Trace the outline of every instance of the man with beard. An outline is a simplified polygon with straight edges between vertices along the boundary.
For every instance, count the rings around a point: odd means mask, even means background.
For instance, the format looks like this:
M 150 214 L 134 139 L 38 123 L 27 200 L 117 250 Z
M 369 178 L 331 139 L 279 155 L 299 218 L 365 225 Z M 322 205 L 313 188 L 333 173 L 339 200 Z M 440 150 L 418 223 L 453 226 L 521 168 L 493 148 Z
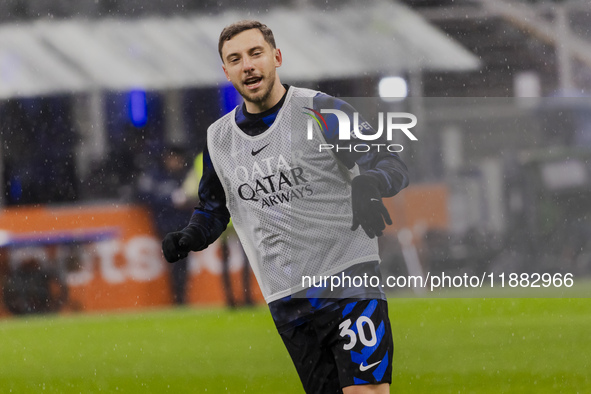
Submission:
M 231 216 L 275 323 L 293 361 L 307 393 L 388 393 L 391 381 L 393 344 L 386 299 L 381 287 L 346 287 L 330 293 L 325 289 L 302 285 L 302 275 L 328 276 L 333 275 L 362 276 L 366 274 L 380 276 L 377 238 L 391 221 L 381 199 L 396 194 L 408 184 L 408 171 L 396 153 L 372 150 L 365 152 L 344 149 L 336 152 L 317 150 L 318 143 L 337 141 L 334 118 L 325 129 L 318 128 L 311 141 L 299 138 L 306 130 L 309 112 L 326 106 L 337 108 L 352 117 L 353 107 L 323 93 L 282 84 L 276 70 L 282 63 L 282 55 L 269 28 L 257 21 L 240 21 L 225 28 L 221 33 L 218 47 L 224 73 L 244 99 L 244 103 L 211 125 L 208 130 L 207 149 L 204 155 L 204 171 L 200 186 L 200 203 L 185 228 L 167 235 L 163 241 L 164 256 L 170 263 L 183 258 L 190 252 L 204 249 L 222 233 Z M 373 131 L 367 122 L 362 122 L 363 128 Z M 313 108 L 298 106 L 304 102 Z

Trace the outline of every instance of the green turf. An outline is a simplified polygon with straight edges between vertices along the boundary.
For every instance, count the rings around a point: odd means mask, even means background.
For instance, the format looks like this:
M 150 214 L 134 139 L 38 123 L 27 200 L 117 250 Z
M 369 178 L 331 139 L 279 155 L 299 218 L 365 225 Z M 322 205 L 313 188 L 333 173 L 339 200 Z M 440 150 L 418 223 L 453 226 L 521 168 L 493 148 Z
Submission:
M 302 393 L 297 376 L 265 307 L 235 311 L 184 308 L 128 314 L 84 315 L 7 319 L 0 321 L 0 393 L 14 392 L 85 393 L 99 392 L 190 393 Z M 591 299 L 390 299 L 390 308 L 395 344 L 393 393 L 591 393 Z

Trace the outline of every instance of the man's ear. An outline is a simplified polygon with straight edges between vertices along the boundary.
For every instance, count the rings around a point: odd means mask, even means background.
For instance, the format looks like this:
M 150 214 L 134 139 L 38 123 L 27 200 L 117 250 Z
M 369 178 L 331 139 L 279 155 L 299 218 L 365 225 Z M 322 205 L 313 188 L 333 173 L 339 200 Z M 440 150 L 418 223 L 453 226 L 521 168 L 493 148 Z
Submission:
M 276 67 L 280 67 L 282 64 L 282 57 L 281 50 L 278 48 L 274 49 L 275 53 L 274 52 L 275 61 L 275 65 Z
M 230 78 L 225 66 L 225 65 L 222 64 L 222 67 L 225 75 L 228 81 L 230 81 Z

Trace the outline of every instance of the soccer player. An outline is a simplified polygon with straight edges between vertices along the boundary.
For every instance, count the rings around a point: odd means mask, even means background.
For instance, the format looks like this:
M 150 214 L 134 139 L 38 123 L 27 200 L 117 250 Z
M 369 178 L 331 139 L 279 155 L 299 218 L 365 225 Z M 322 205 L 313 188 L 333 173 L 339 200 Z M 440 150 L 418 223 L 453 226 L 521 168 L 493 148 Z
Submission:
M 199 185 L 200 202 L 185 229 L 165 235 L 162 245 L 164 256 L 170 263 L 186 257 L 189 252 L 205 249 L 222 233 L 231 216 L 277 328 L 293 361 L 306 393 L 387 393 L 391 382 L 393 342 L 385 295 L 380 286 L 346 286 L 336 290 L 303 284 L 303 275 L 318 277 L 380 275 L 377 238 L 391 221 L 381 199 L 396 194 L 408 184 L 408 170 L 398 155 L 383 149 L 364 152 L 344 149 L 338 151 L 318 149 L 319 143 L 339 143 L 335 128 L 337 116 L 326 114 L 323 128 L 314 126 L 314 133 L 307 133 L 308 118 L 324 106 L 338 109 L 352 116 L 354 109 L 345 102 L 322 93 L 282 84 L 276 70 L 282 65 L 282 55 L 269 28 L 257 21 L 240 21 L 225 28 L 220 35 L 218 47 L 224 73 L 243 98 L 245 102 L 211 125 L 208 130 L 203 176 Z M 365 121 L 362 128 L 371 129 Z

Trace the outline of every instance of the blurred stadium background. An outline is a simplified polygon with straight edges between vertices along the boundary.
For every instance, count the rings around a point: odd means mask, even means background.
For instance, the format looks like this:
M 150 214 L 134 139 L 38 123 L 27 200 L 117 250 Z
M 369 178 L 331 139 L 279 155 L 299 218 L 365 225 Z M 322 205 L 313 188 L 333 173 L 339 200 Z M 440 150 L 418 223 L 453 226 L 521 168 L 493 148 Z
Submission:
M 162 162 L 164 153 L 171 147 L 182 150 L 188 167 L 203 148 L 207 126 L 241 101 L 221 71 L 216 39 L 224 26 L 238 19 L 259 19 L 271 27 L 283 52 L 282 81 L 343 97 L 383 97 L 390 109 L 412 112 L 418 116 L 417 143 L 407 144 L 401 154 L 412 174 L 412 186 L 388 202 L 395 223 L 381 240 L 384 274 L 435 273 L 573 273 L 581 299 L 527 300 L 534 293 L 522 292 L 519 300 L 423 300 L 392 292 L 395 336 L 400 354 L 395 386 L 402 392 L 500 392 L 591 392 L 589 353 L 588 280 L 591 273 L 591 99 L 591 6 L 587 1 L 481 0 L 270 1 L 2 0 L 0 4 L 0 314 L 2 360 L 36 360 L 0 367 L 0 386 L 23 392 L 38 391 L 44 382 L 49 392 L 114 391 L 118 384 L 129 391 L 152 391 L 285 392 L 284 380 L 299 384 L 263 307 L 241 312 L 224 311 L 219 245 L 190 257 L 188 303 L 200 308 L 154 312 L 149 308 L 173 306 L 166 265 L 162 258 L 153 214 L 137 197 L 138 181 Z M 230 266 L 238 298 L 241 292 L 241 256 L 234 242 Z M 216 342 L 240 353 L 213 359 L 213 328 L 227 334 Z M 44 351 L 59 354 L 62 345 L 65 362 L 51 370 L 39 355 Z M 81 338 L 69 349 L 55 338 L 71 335 Z M 180 352 L 185 366 L 154 368 L 150 363 L 176 364 Z M 255 363 L 265 353 L 273 354 L 277 363 Z M 134 341 L 122 333 L 137 322 Z M 416 323 L 423 336 L 407 340 Z M 133 353 L 137 367 L 120 359 Z M 31 318 L 30 314 L 58 312 L 62 314 Z M 265 386 L 259 381 L 273 376 L 278 381 Z M 426 355 L 429 346 L 447 355 Z M 191 337 L 192 350 L 183 345 L 183 336 Z M 232 342 L 233 334 L 253 341 Z M 124 341 L 128 353 L 116 353 Z M 517 347 L 513 334 L 524 338 Z M 91 333 L 103 329 L 100 339 Z

